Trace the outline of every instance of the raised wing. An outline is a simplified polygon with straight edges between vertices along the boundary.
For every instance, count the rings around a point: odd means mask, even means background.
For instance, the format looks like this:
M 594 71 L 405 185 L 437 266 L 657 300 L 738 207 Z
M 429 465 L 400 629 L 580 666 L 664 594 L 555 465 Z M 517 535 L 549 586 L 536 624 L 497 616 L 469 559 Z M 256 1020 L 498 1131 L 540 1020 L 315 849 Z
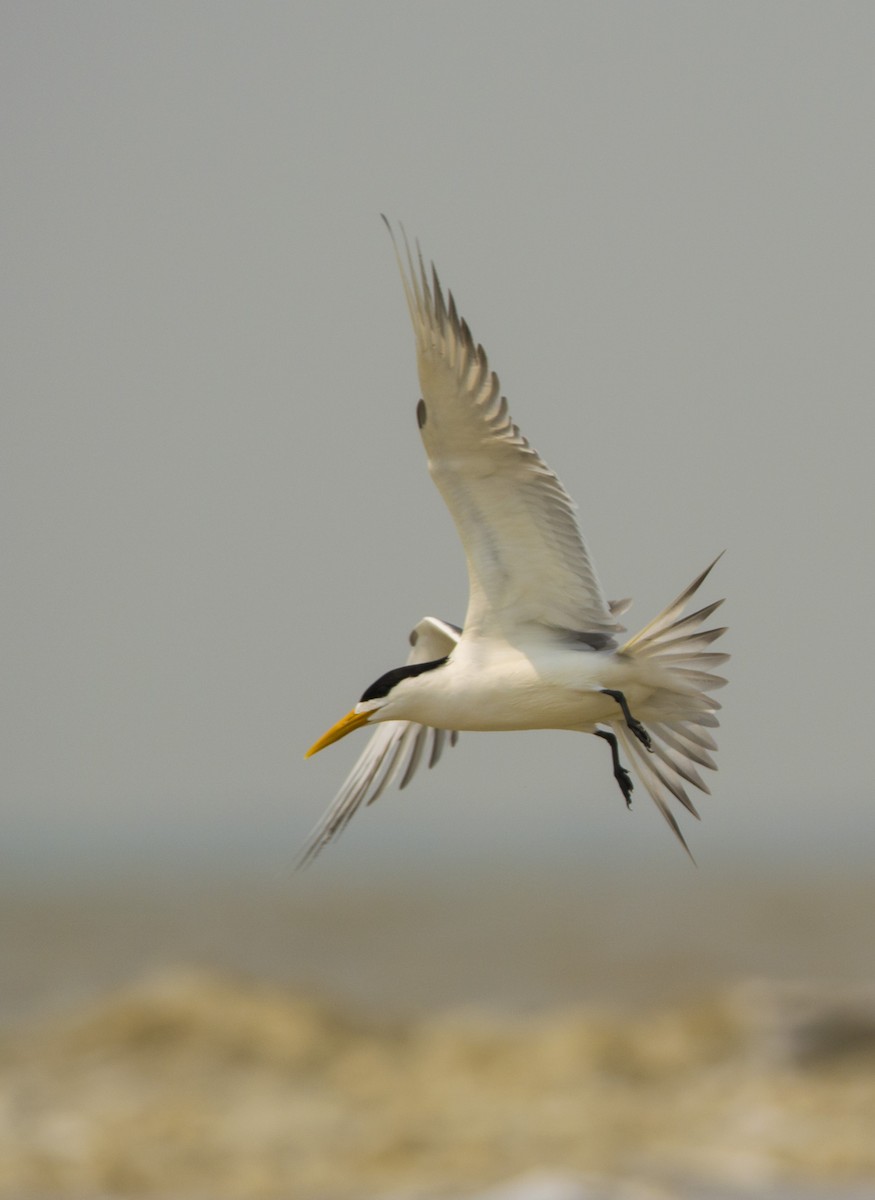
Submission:
M 456 745 L 458 732 L 436 729 L 406 721 L 388 721 L 377 724 L 362 753 L 327 811 L 313 831 L 296 864 L 300 868 L 314 860 L 325 845 L 341 833 L 361 805 L 373 803 L 391 782 L 398 780 L 399 789 L 406 787 L 426 754 L 429 769 L 437 763 L 447 743 Z M 408 664 L 434 661 L 449 655 L 458 641 L 461 630 L 436 618 L 426 617 L 418 623 L 409 635 L 411 650 L 407 660 Z
M 535 624 L 610 637 L 617 629 L 577 525 L 572 502 L 559 481 L 512 422 L 495 373 L 489 370 L 486 354 L 458 314 L 451 292 L 445 299 L 434 267 L 429 278 L 417 246 L 416 265 L 405 237 L 406 266 L 392 235 L 414 331 L 422 396 L 417 415 L 431 474 L 453 517 L 467 557 L 470 589 L 465 634 L 507 636 L 520 625 Z

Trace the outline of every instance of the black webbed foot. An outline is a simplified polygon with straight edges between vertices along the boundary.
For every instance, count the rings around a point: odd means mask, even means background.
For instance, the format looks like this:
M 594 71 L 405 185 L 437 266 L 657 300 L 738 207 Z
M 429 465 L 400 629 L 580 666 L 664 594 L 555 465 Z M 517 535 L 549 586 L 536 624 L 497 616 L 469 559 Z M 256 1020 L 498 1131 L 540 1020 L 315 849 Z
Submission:
M 652 744 L 650 736 L 643 724 L 631 715 L 625 696 L 621 691 L 609 689 L 601 689 L 603 694 L 608 695 L 616 701 L 621 709 L 626 723 L 629 729 L 648 750 L 652 750 Z
M 631 808 L 631 796 L 633 789 L 633 782 L 629 773 L 620 763 L 617 739 L 613 733 L 605 730 L 596 730 L 595 734 L 607 741 L 611 749 L 614 777 L 622 792 L 627 808 Z

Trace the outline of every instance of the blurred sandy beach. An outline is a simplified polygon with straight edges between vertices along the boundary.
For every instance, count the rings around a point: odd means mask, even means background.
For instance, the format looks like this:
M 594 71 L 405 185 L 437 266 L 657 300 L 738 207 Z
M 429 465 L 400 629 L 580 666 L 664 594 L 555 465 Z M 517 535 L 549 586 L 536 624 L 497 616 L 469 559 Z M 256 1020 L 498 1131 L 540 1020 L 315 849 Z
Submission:
M 875 1003 L 871 879 L 778 872 L 769 880 L 727 865 L 704 874 L 681 866 L 671 879 L 639 871 L 596 874 L 499 872 L 339 885 L 334 871 L 290 877 L 159 878 L 133 872 L 125 879 L 46 885 L 8 884 L 3 892 L 2 1069 L 0 1076 L 0 1196 L 10 1198 L 161 1196 L 197 1200 L 213 1197 L 511 1197 L 515 1200 L 875 1196 Z

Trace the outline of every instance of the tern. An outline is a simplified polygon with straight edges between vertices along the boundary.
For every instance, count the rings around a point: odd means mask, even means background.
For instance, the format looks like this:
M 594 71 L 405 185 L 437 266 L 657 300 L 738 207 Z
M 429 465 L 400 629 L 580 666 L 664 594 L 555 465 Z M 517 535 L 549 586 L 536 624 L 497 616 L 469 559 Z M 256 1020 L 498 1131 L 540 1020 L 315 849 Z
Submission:
M 712 671 L 729 657 L 709 648 L 727 630 L 703 627 L 722 600 L 683 614 L 717 559 L 636 635 L 623 642 L 617 619 L 630 603 L 607 601 L 577 525 L 573 503 L 560 482 L 512 421 L 496 375 L 433 266 L 427 271 L 418 242 L 414 256 L 402 227 L 404 255 L 386 217 L 414 332 L 421 397 L 414 409 L 430 472 L 454 520 L 467 560 L 469 599 L 463 627 L 427 615 L 412 629 L 407 662 L 386 672 L 364 691 L 358 704 L 308 749 L 308 758 L 362 726 L 376 729 L 302 853 L 297 864 L 308 864 L 344 828 L 361 805 L 374 802 L 392 781 L 405 788 L 426 754 L 431 768 L 462 731 L 558 729 L 591 733 L 608 743 L 614 776 L 627 806 L 631 806 L 633 779 L 621 760 L 621 749 L 688 855 L 690 851 L 669 805 L 673 799 L 698 818 L 687 786 L 709 792 L 698 768 L 713 769 L 718 702 L 709 694 L 727 681 Z

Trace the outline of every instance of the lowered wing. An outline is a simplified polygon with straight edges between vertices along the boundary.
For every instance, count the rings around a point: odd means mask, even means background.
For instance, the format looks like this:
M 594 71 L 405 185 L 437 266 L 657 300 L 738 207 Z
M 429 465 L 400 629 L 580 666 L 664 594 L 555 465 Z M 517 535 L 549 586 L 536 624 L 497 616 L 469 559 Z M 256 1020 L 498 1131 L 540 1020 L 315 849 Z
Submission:
M 405 721 L 387 721 L 377 724 L 368 742 L 326 813 L 314 829 L 296 864 L 300 867 L 309 864 L 330 841 L 341 833 L 361 805 L 373 803 L 392 782 L 397 780 L 400 789 L 406 787 L 425 756 L 430 769 L 437 763 L 447 743 L 456 745 L 458 732 L 437 729 Z M 407 664 L 429 662 L 448 656 L 458 641 L 461 632 L 456 626 L 427 616 L 409 634 L 411 648 Z

